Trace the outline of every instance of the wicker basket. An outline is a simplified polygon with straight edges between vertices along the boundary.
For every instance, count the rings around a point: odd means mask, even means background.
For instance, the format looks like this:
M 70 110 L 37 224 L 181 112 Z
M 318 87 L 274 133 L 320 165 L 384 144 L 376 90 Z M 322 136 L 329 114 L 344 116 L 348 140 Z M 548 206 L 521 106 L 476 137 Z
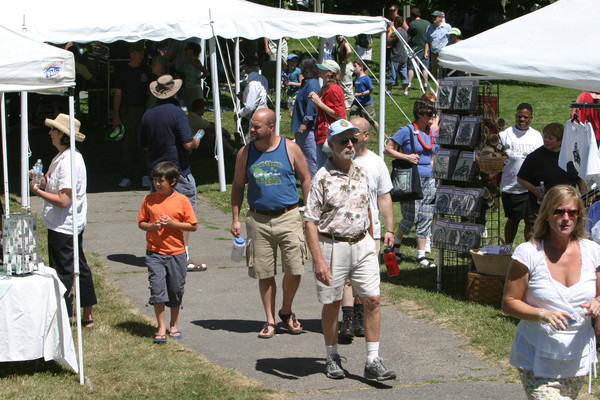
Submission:
M 482 157 L 478 154 L 474 157 L 476 158 L 476 162 L 480 170 L 485 173 L 489 175 L 494 175 L 498 173 L 503 171 L 505 164 L 505 160 L 509 157 L 506 155 L 499 157 Z
M 490 305 L 497 307 L 501 306 L 504 289 L 504 278 L 496 275 L 490 275 L 473 272 L 469 272 L 468 277 L 467 292 L 469 301 L 481 304 Z
M 506 275 L 511 262 L 511 254 L 479 254 L 477 250 L 469 250 L 476 269 L 479 273 L 502 276 Z M 488 244 L 491 244 L 493 239 L 498 239 L 501 244 L 505 244 L 504 240 L 498 236 L 494 236 L 489 239 Z

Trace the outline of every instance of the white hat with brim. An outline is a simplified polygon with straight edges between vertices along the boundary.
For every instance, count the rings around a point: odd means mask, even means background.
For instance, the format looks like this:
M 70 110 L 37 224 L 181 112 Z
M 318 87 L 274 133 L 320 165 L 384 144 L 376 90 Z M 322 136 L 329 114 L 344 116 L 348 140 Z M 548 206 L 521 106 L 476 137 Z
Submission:
M 321 70 L 328 71 L 330 71 L 337 74 L 337 73 L 341 72 L 339 64 L 332 60 L 326 60 L 320 64 L 316 64 L 317 68 Z
M 171 97 L 175 95 L 182 86 L 182 79 L 175 79 L 170 75 L 162 75 L 155 81 L 150 84 L 150 91 L 156 98 L 161 99 L 166 99 Z
M 51 128 L 56 129 L 65 134 L 70 136 L 70 132 L 69 128 L 70 124 L 69 119 L 69 115 L 61 113 L 53 120 L 46 118 L 45 121 L 45 125 Z M 75 140 L 81 142 L 85 140 L 85 135 L 79 131 L 81 125 L 79 120 L 75 119 L 74 118 Z
M 327 130 L 327 140 L 332 140 L 333 136 L 349 131 L 353 133 L 359 133 L 360 129 L 351 124 L 348 120 L 340 119 L 331 124 Z

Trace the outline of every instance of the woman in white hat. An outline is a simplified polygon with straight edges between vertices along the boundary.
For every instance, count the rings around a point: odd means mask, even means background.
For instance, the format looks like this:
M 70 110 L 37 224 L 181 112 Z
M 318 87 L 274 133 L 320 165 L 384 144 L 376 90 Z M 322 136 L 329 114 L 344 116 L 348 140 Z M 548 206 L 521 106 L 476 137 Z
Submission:
M 48 231 L 48 251 L 50 267 L 54 268 L 61 281 L 67 289 L 67 294 L 71 293 L 74 281 L 73 242 L 72 195 L 77 197 L 77 223 L 76 230 L 79 238 L 80 304 L 83 308 L 82 322 L 84 326 L 90 328 L 94 326 L 92 315 L 92 308 L 97 302 L 90 269 L 87 263 L 83 250 L 83 232 L 86 225 L 87 204 L 86 189 L 86 168 L 81 154 L 74 148 L 75 171 L 77 175 L 76 186 L 74 192 L 71 183 L 71 158 L 69 116 L 61 113 L 54 120 L 46 119 L 44 124 L 51 128 L 49 132 L 52 144 L 59 152 L 53 159 L 40 185 L 30 183 L 31 192 L 44 200 L 42 212 L 42 220 Z M 76 141 L 82 142 L 86 136 L 79 132 L 80 122 L 75 118 L 74 123 Z M 66 298 L 68 316 L 73 316 L 72 293 Z

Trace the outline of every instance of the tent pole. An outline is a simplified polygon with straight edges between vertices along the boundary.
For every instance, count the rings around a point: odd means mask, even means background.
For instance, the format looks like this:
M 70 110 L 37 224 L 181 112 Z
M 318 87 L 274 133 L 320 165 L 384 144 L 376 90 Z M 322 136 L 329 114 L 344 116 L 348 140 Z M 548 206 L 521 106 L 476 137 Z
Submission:
M 234 98 L 235 104 L 235 112 L 241 111 L 241 104 L 240 100 L 237 95 L 240 91 L 240 57 L 239 40 L 239 36 L 235 40 L 235 52 L 234 59 L 235 65 L 234 69 L 235 83 L 235 94 Z M 236 119 L 236 132 L 242 132 L 241 136 L 245 135 L 241 128 L 241 118 Z M 246 142 L 243 140 L 244 144 Z
M 81 320 L 80 297 L 79 264 L 79 241 L 77 228 L 78 224 L 78 218 L 77 211 L 78 207 L 77 188 L 77 172 L 75 162 L 75 154 L 76 150 L 75 141 L 74 115 L 75 111 L 74 106 L 74 89 L 72 86 L 69 90 L 69 130 L 72 134 L 70 135 L 70 159 L 71 181 L 72 196 L 71 197 L 71 206 L 73 238 L 73 259 L 74 265 L 75 287 L 74 307 L 76 311 L 77 331 L 77 338 L 79 365 L 80 385 L 84 385 L 83 355 L 82 342 Z M 71 289 L 67 287 L 67 291 Z
M 220 93 L 218 79 L 216 49 L 216 42 L 217 38 L 214 36 L 209 40 L 210 52 L 210 59 L 212 86 L 215 126 L 215 135 L 217 146 L 217 159 L 219 183 L 219 189 L 222 193 L 226 191 L 224 160 L 222 130 L 220 101 L 219 97 Z M 239 57 L 236 63 L 237 65 L 239 62 Z
M 0 93 L 1 105 L 0 103 L 1 122 L 2 144 L 3 175 L 4 183 L 5 212 L 5 216 L 10 216 L 9 199 L 8 174 L 7 154 L 6 135 L 6 118 L 5 95 L 3 91 Z
M 280 134 L 281 112 L 281 84 L 282 62 L 282 50 L 283 38 L 280 38 L 277 42 L 277 53 L 276 55 L 277 59 L 276 63 L 275 86 L 276 95 L 275 108 L 276 123 L 275 126 L 275 134 L 279 136 Z
M 387 34 L 384 30 L 380 35 L 380 63 L 379 96 L 379 119 L 378 142 L 378 154 L 383 160 L 384 156 L 383 152 L 385 145 L 385 112 L 386 84 L 386 48 Z
M 20 92 L 21 112 L 21 133 L 20 137 L 21 141 L 20 164 L 21 190 L 21 206 L 25 207 L 29 210 L 30 206 L 28 176 L 28 172 L 29 156 L 28 152 L 29 148 L 28 135 L 28 105 L 27 107 L 28 99 L 27 92 Z

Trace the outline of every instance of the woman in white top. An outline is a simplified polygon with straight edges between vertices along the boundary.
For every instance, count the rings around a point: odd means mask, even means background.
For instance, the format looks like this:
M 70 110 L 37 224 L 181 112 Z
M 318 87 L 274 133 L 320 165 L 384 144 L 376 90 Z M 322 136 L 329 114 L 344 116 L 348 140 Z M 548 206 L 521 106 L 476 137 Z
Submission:
M 502 308 L 504 313 L 520 319 L 511 351 L 510 364 L 518 368 L 528 399 L 573 399 L 577 397 L 585 376 L 591 369 L 591 365 L 597 362 L 595 333 L 590 320 L 600 315 L 600 278 L 600 246 L 585 238 L 584 226 L 585 222 L 584 206 L 577 189 L 567 185 L 557 185 L 548 191 L 541 206 L 534 228 L 533 238 L 515 249 L 507 276 Z
M 50 267 L 55 269 L 59 278 L 66 288 L 66 302 L 69 316 L 73 316 L 72 289 L 74 280 L 73 245 L 73 234 L 74 230 L 72 214 L 72 198 L 74 194 L 77 199 L 76 224 L 79 242 L 80 298 L 80 304 L 83 309 L 82 321 L 83 325 L 89 328 L 93 327 L 92 308 L 97 302 L 90 269 L 83 252 L 83 232 L 86 225 L 87 204 L 86 189 L 86 168 L 81 154 L 74 148 L 74 160 L 77 177 L 75 191 L 71 187 L 71 152 L 70 143 L 69 116 L 65 114 L 59 114 L 54 120 L 46 119 L 45 125 L 51 128 L 49 133 L 52 144 L 58 150 L 58 154 L 54 157 L 40 186 L 30 183 L 31 192 L 35 194 L 43 200 L 42 220 L 48 231 L 48 251 Z M 75 118 L 74 128 L 76 140 L 82 142 L 86 136 L 79 132 L 80 122 Z

